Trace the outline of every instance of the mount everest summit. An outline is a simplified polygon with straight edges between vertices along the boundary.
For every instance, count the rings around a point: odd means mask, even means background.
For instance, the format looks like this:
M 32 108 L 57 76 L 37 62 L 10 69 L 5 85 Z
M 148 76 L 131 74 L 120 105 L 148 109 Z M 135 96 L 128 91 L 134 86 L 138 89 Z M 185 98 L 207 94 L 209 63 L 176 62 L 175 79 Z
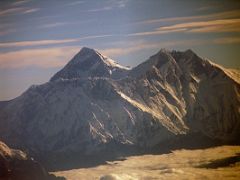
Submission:
M 10 145 L 20 148 L 26 149 L 34 154 L 61 153 L 81 152 L 81 155 L 90 155 L 99 152 L 113 142 L 125 146 L 135 146 L 141 148 L 152 148 L 163 142 L 182 136 L 197 133 L 216 141 L 239 143 L 240 131 L 240 72 L 227 69 L 200 57 L 190 50 L 182 52 L 162 49 L 146 61 L 131 69 L 120 65 L 111 59 L 90 48 L 82 48 L 64 68 L 58 72 L 45 84 L 32 86 L 20 96 L 12 100 L 0 102 L 0 139 Z

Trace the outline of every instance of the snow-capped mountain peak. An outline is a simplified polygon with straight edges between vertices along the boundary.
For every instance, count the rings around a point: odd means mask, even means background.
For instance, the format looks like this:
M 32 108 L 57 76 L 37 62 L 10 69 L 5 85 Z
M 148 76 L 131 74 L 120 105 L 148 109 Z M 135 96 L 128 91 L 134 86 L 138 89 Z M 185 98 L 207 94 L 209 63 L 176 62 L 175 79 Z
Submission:
M 53 81 L 59 79 L 67 79 L 78 78 L 99 77 L 105 77 L 118 78 L 121 73 L 121 77 L 125 72 L 126 71 L 130 69 L 119 64 L 113 60 L 93 49 L 85 47 L 83 47 L 73 58 L 63 69 L 58 72 L 52 77 L 50 81 Z

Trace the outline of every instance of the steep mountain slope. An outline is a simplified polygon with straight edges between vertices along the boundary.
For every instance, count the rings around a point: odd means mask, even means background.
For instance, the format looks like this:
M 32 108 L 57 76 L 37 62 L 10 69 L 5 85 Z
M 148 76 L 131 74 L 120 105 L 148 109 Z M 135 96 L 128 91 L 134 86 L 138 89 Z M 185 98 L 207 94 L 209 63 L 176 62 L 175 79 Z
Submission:
M 240 127 L 240 103 L 239 94 L 240 90 L 239 77 L 234 74 L 230 74 L 230 71 L 205 59 L 203 60 L 191 51 L 188 51 L 184 54 L 177 52 L 173 52 L 172 55 L 178 63 L 184 74 L 183 83 L 185 88 L 183 90 L 187 105 L 188 103 L 187 109 L 186 120 L 188 120 L 189 126 L 194 130 L 198 130 L 210 137 L 223 140 L 238 140 L 240 133 L 239 131 Z
M 92 49 L 83 48 L 64 68 L 53 76 L 49 82 L 38 86 L 33 86 L 17 98 L 7 102 L 0 103 L 0 138 L 9 144 L 27 149 L 31 152 L 36 154 L 81 152 L 81 155 L 90 155 L 102 150 L 112 143 L 128 146 L 135 146 L 145 148 L 149 148 L 180 135 L 195 133 L 201 133 L 213 139 L 224 141 L 237 142 L 240 134 L 240 85 L 237 73 L 226 69 L 201 58 L 190 50 L 184 52 L 168 51 L 163 49 L 143 63 L 132 69 L 123 67 Z
M 53 175 L 48 174 L 48 172 L 36 161 L 31 158 L 28 157 L 27 154 L 19 150 L 9 148 L 7 145 L 0 141 L 0 179 L 3 180 L 54 180 L 58 179 L 60 180 L 64 180 L 65 178 L 56 177 Z
M 162 110 L 167 110 L 171 120 L 178 119 L 174 124 L 181 122 L 181 124 L 185 124 L 192 131 L 200 131 L 211 138 L 231 141 L 239 137 L 240 117 L 239 105 L 240 101 L 239 96 L 239 80 L 236 72 L 231 71 L 204 59 L 202 59 L 190 50 L 184 52 L 168 51 L 163 49 L 158 53 L 150 58 L 149 60 L 133 69 L 130 74 L 137 80 L 137 84 L 143 87 L 137 88 L 137 92 L 131 93 L 135 96 L 144 92 L 142 89 L 151 89 L 154 96 L 149 104 L 159 112 L 159 109 L 162 105 Z M 145 96 L 144 102 L 151 100 L 149 93 L 148 92 Z M 156 102 L 156 99 L 166 100 L 166 102 Z M 158 98 L 159 94 L 164 96 L 162 98 Z M 149 87 L 151 88 L 145 88 L 145 86 Z

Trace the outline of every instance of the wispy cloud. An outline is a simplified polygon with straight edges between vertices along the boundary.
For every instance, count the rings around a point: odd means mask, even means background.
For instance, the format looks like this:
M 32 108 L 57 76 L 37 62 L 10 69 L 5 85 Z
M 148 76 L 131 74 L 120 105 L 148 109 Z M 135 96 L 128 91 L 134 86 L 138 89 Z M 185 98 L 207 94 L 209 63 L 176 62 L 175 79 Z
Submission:
M 186 28 L 177 28 L 179 29 L 165 30 L 158 30 L 150 31 L 135 33 L 128 34 L 127 36 L 139 36 L 154 35 L 166 34 L 168 33 L 181 32 L 186 31 Z
M 10 15 L 23 14 L 33 13 L 34 12 L 39 11 L 39 8 L 29 8 L 17 7 L 15 8 L 11 8 L 4 10 L 0 12 L 0 16 L 6 16 Z
M 92 35 L 79 38 L 78 39 L 80 40 L 91 39 L 104 38 L 116 36 L 113 34 L 104 34 L 106 35 L 102 34 L 104 35 Z
M 62 40 L 46 40 L 26 41 L 14 42 L 0 43 L 0 48 L 4 48 L 17 47 L 24 47 L 33 46 L 50 45 L 61 44 L 75 42 L 79 41 L 79 39 L 64 39 Z
M 39 25 L 38 28 L 51 28 L 64 26 L 69 25 L 77 25 L 89 23 L 94 21 L 94 19 L 89 19 L 82 21 L 77 20 L 71 21 L 66 21 L 68 22 L 64 21 L 60 21 L 58 22 L 54 21 L 50 23 Z
M 65 47 L 61 48 L 50 48 L 36 49 L 32 49 L 17 51 L 5 53 L 1 53 L 0 56 L 0 69 L 13 68 L 21 68 L 34 66 L 37 67 L 46 68 L 63 66 L 70 58 L 79 51 L 79 47 Z
M 94 12 L 107 11 L 112 9 L 112 7 L 108 6 L 100 8 L 93 9 L 85 10 L 83 11 L 85 12 Z
M 128 2 L 128 0 L 115 0 L 115 2 L 117 6 L 117 7 L 122 8 L 124 8 Z
M 21 13 L 26 14 L 36 12 L 40 10 L 39 8 L 31 8 L 33 9 L 28 9 Z
M 15 2 L 10 5 L 14 6 L 17 6 L 30 2 L 30 0 L 21 0 L 16 2 Z
M 53 23 L 45 24 L 41 26 L 39 27 L 41 28 L 50 28 L 62 26 L 70 24 L 71 23 L 63 22 L 57 22 Z
M 209 32 L 232 32 L 239 31 L 240 29 L 240 19 L 224 19 L 220 20 L 216 20 L 206 21 L 195 22 L 183 23 L 167 26 L 161 27 L 156 29 L 156 31 L 166 31 L 171 30 L 186 29 L 187 32 L 196 32 L 200 33 Z
M 82 12 L 96 12 L 107 11 L 112 10 L 116 8 L 124 8 L 126 5 L 128 1 L 129 0 L 110 0 L 106 2 L 105 6 L 97 8 L 85 10 Z
M 240 16 L 240 11 L 238 10 L 233 10 L 229 11 L 221 12 L 210 14 L 204 15 L 190 16 L 174 17 L 162 18 L 156 19 L 152 19 L 141 21 L 134 23 L 135 24 L 149 24 L 165 22 L 169 22 L 184 21 L 188 21 L 205 20 L 223 19 L 232 18 L 239 18 Z
M 57 40 L 38 40 L 26 41 L 12 42 L 8 42 L 0 43 L 0 48 L 4 48 L 19 47 L 27 47 L 42 46 L 51 45 L 64 44 L 69 43 L 78 42 L 82 40 L 94 39 L 101 38 L 105 38 L 114 36 L 115 35 L 108 34 L 104 35 L 105 34 L 101 35 L 95 35 L 85 36 L 78 38 L 59 39 Z
M 0 11 L 0 16 L 5 16 L 10 14 L 19 13 L 23 12 L 25 9 L 26 8 L 22 8 L 18 7 L 19 8 L 11 8 L 4 10 Z
M 85 3 L 85 1 L 74 1 L 76 2 L 71 2 L 66 5 L 70 6 L 73 6 Z
M 220 20 L 200 21 L 196 21 L 184 23 L 180 23 L 167 26 L 163 26 L 155 29 L 152 31 L 140 32 L 136 33 L 128 34 L 128 36 L 139 36 L 154 35 L 170 33 L 182 32 L 193 33 L 207 33 L 216 32 L 214 33 L 221 32 L 240 32 L 240 19 L 220 19 Z

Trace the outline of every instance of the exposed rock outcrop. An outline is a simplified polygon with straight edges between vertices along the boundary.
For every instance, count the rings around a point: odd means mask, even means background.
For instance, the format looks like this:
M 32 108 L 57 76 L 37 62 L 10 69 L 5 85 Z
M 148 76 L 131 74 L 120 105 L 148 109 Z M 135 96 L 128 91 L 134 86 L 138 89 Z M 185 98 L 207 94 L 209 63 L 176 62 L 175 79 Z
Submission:
M 41 164 L 31 158 L 27 156 L 27 154 L 19 150 L 14 149 L 10 149 L 7 145 L 0 141 L 0 179 L 3 180 L 10 180 L 8 179 L 15 180 L 55 180 L 59 179 L 60 180 L 64 180 L 65 178 L 58 177 L 58 178 L 48 173 Z

